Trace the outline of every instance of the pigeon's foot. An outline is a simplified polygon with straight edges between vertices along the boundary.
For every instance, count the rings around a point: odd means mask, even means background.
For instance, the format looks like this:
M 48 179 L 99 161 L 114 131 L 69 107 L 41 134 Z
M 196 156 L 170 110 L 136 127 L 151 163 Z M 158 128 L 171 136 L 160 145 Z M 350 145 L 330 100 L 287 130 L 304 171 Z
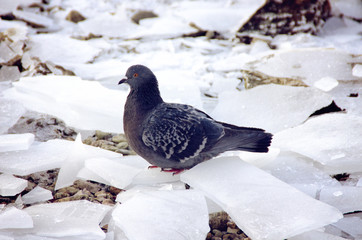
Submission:
M 160 168 L 161 167 L 151 165 L 151 166 L 148 167 L 148 169 L 159 168 L 161 169 L 162 172 L 169 172 L 174 174 L 172 175 L 176 175 L 181 173 L 186 170 L 188 169 L 182 169 L 166 168 Z

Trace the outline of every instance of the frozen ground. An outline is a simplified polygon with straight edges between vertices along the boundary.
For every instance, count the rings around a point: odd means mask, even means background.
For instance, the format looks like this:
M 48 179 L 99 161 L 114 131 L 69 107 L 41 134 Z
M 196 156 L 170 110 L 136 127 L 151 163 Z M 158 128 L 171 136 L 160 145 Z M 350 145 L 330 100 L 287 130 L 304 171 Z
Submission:
M 11 13 L 21 21 L 0 20 L 0 30 L 7 40 L 0 42 L 0 63 L 9 62 L 19 55 L 24 71 L 20 74 L 16 67 L 3 66 L 0 71 L 0 196 L 18 196 L 14 203 L 0 206 L 0 239 L 18 240 L 85 239 L 129 240 L 140 239 L 205 239 L 209 229 L 208 214 L 224 210 L 251 239 L 362 239 L 362 3 L 358 0 L 331 0 L 334 17 L 330 18 L 317 36 L 306 34 L 258 38 L 249 45 L 238 43 L 233 37 L 236 31 L 264 1 L 165 1 L 51 0 L 45 12 L 35 6 L 43 1 L 31 0 L 35 7 L 16 7 L 29 1 L 2 0 L 0 4 L 0 14 Z M 128 87 L 116 85 L 131 64 L 143 64 L 152 69 L 158 78 L 162 95 L 165 101 L 190 104 L 205 111 L 216 119 L 239 125 L 263 128 L 275 134 L 270 152 L 265 154 L 233 152 L 201 164 L 186 172 L 176 176 L 147 168 L 149 164 L 138 156 L 127 156 L 82 144 L 79 137 L 75 142 L 57 139 L 44 142 L 34 141 L 34 134 L 8 134 L 8 130 L 28 111 L 50 114 L 64 121 L 67 125 L 87 134 L 96 130 L 117 133 L 123 132 L 122 122 L 123 108 L 128 91 Z M 25 194 L 20 194 L 29 183 L 18 177 L 60 167 L 55 189 L 59 189 L 71 185 L 77 179 L 87 179 L 125 190 L 118 195 L 116 205 L 112 207 L 83 200 L 70 202 L 51 203 L 52 191 L 37 186 Z M 303 87 L 269 84 L 246 90 L 240 79 L 246 71 L 253 71 L 278 79 L 294 79 L 310 87 Z M 195 24 L 200 29 L 220 32 L 225 39 L 181 37 L 196 31 Z M 139 10 L 153 11 L 159 17 L 141 20 L 139 24 L 132 23 L 131 18 Z M 315 112 L 330 105 L 333 101 L 344 111 L 310 116 Z M 67 21 L 66 17 L 71 10 L 79 11 L 86 19 L 78 23 Z M 108 224 L 107 234 L 100 229 Z M 185 190 L 186 182 L 193 190 Z M 64 76 L 72 72 L 76 76 Z

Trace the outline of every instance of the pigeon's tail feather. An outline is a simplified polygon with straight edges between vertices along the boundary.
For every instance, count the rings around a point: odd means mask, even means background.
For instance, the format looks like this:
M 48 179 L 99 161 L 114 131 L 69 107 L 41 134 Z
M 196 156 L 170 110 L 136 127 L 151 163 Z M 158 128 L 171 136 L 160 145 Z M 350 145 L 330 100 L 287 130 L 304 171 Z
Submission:
M 230 151 L 237 150 L 253 152 L 268 152 L 268 147 L 270 146 L 272 138 L 272 134 L 266 132 L 262 129 L 241 127 L 235 126 L 230 124 L 222 123 L 225 131 L 225 135 L 223 136 L 215 147 L 223 151 Z

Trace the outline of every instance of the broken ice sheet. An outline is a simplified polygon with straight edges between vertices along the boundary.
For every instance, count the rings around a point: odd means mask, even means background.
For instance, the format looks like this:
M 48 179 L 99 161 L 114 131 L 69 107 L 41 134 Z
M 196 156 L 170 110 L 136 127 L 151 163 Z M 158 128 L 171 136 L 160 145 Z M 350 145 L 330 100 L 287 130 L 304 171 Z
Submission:
M 274 135 L 273 142 L 273 146 L 279 147 L 283 150 L 293 151 L 306 156 L 320 163 L 325 171 L 332 174 L 362 172 L 362 167 L 360 160 L 362 157 L 362 127 L 362 117 L 355 116 L 350 114 L 340 113 L 329 113 L 311 118 L 303 124 L 280 132 Z
M 21 150 L 27 150 L 33 142 L 34 140 L 34 134 L 28 133 L 24 133 L 26 134 L 10 134 L 0 135 L 0 152 L 12 151 Z
M 15 124 L 18 120 L 26 111 L 22 104 L 21 104 L 14 100 L 4 99 L 6 98 L 0 98 L 0 134 L 7 132 L 8 129 Z
M 219 95 L 219 101 L 212 114 L 215 119 L 241 126 L 255 127 L 262 128 L 273 133 L 288 128 L 296 126 L 304 121 L 313 113 L 317 110 L 329 105 L 332 101 L 331 97 L 325 93 L 313 88 L 307 87 L 295 87 L 271 84 L 267 85 L 262 85 L 249 90 L 241 91 L 230 91 L 224 92 Z
M 59 172 L 55 187 L 56 190 L 73 184 L 76 179 L 79 172 L 84 166 L 86 160 L 92 158 L 115 158 L 120 157 L 120 154 L 114 152 L 91 146 L 83 144 L 81 139 L 81 135 L 79 133 L 75 142 L 73 142 L 71 150 L 63 163 Z M 101 171 L 102 176 L 104 176 L 104 171 Z M 111 179 L 113 176 L 107 176 Z
M 32 233 L 39 236 L 63 238 L 68 239 L 105 239 L 105 233 L 100 229 L 99 224 L 111 208 L 110 206 L 94 203 L 84 200 L 80 201 L 61 202 L 55 203 L 34 205 L 24 209 L 32 218 L 34 223 L 34 228 L 30 229 L 28 233 Z
M 36 186 L 36 187 L 26 194 L 22 196 L 22 200 L 24 204 L 30 204 L 47 201 L 48 200 L 53 199 L 53 197 L 52 192 L 39 186 Z
M 350 62 L 354 62 L 352 55 L 339 50 L 323 48 L 302 48 L 304 49 L 281 50 L 275 51 L 271 54 L 269 53 L 263 57 L 256 61 L 253 61 L 245 65 L 248 70 L 259 71 L 265 74 L 277 77 L 287 77 L 300 79 L 309 86 L 313 86 L 314 82 L 319 80 L 324 77 L 329 77 L 339 80 L 337 81 L 344 80 L 348 81 L 353 80 L 357 80 L 358 78 L 352 75 L 352 67 Z
M 27 186 L 28 185 L 28 181 L 25 180 L 20 178 L 17 178 L 9 174 L 3 174 L 0 174 L 0 196 L 14 196 L 19 193 L 23 191 Z
M 320 195 L 320 200 L 337 208 L 344 213 L 352 212 L 357 211 L 362 211 L 362 188 L 360 187 L 348 186 L 337 186 L 335 187 L 326 187 L 321 190 Z
M 263 166 L 263 170 L 270 172 L 274 176 L 287 183 L 293 186 L 303 192 L 315 198 L 317 191 L 327 186 L 340 186 L 341 184 L 335 179 L 329 176 L 328 174 L 313 166 L 313 160 L 299 154 L 291 152 L 282 152 L 276 159 L 265 166 Z
M 90 130 L 101 130 L 107 132 L 122 132 L 122 116 L 123 112 L 122 103 L 125 102 L 127 93 L 123 91 L 111 90 L 104 87 L 98 82 L 92 81 L 86 81 L 74 76 L 42 76 L 21 78 L 19 82 L 13 83 L 14 87 L 3 92 L 5 97 L 22 103 L 27 109 L 38 112 L 45 113 L 60 118 L 68 125 L 79 129 Z
M 215 202 L 223 208 L 241 229 L 252 239 L 284 239 L 311 230 L 316 229 L 334 222 L 335 222 L 344 216 L 335 208 L 312 198 L 269 174 L 255 167 L 244 162 L 239 157 L 220 157 L 202 163 L 184 173 L 181 174 L 181 180 L 198 190 L 202 191 Z
M 342 230 L 343 232 L 348 234 L 356 239 L 362 239 L 362 227 L 361 229 L 362 224 L 362 220 L 360 216 L 356 216 L 350 215 L 352 216 L 346 216 L 342 219 L 332 225 Z
M 3 172 L 22 176 L 30 174 L 36 172 L 43 171 L 56 168 L 59 168 L 65 159 L 69 152 L 69 150 L 73 144 L 71 141 L 55 139 L 56 140 L 50 140 L 46 142 L 36 142 L 27 150 L 0 153 L 0 172 Z
M 0 229 L 13 229 L 32 228 L 33 226 L 33 221 L 31 217 L 28 213 L 13 206 L 8 206 L 10 207 L 4 207 L 6 208 L 0 210 Z
M 155 191 L 141 192 L 116 208 L 112 214 L 112 220 L 110 224 L 114 226 L 115 235 L 119 237 L 122 233 L 130 240 L 136 239 L 155 240 L 163 239 L 186 240 L 190 239 L 197 240 L 204 240 L 209 230 L 208 219 L 208 212 L 204 196 L 200 192 L 193 190 L 173 190 L 171 191 Z M 119 229 L 122 231 L 117 231 Z
M 120 157 L 116 159 L 109 159 L 102 157 L 98 158 L 92 158 L 86 159 L 84 163 L 84 167 L 78 172 L 77 176 L 84 179 L 93 180 L 99 182 L 122 189 L 123 189 L 131 183 L 134 177 L 146 168 L 147 168 L 148 164 L 145 160 L 139 157 L 136 159 L 133 158 L 134 162 L 132 163 L 123 161 L 125 157 Z

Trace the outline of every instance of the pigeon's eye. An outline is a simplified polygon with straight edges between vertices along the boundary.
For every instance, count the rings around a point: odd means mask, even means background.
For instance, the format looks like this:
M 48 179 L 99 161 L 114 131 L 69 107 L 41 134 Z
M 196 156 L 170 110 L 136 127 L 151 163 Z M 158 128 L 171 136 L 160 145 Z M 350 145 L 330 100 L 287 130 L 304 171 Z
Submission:
M 138 77 L 138 73 L 134 73 L 133 76 L 134 77 Z

